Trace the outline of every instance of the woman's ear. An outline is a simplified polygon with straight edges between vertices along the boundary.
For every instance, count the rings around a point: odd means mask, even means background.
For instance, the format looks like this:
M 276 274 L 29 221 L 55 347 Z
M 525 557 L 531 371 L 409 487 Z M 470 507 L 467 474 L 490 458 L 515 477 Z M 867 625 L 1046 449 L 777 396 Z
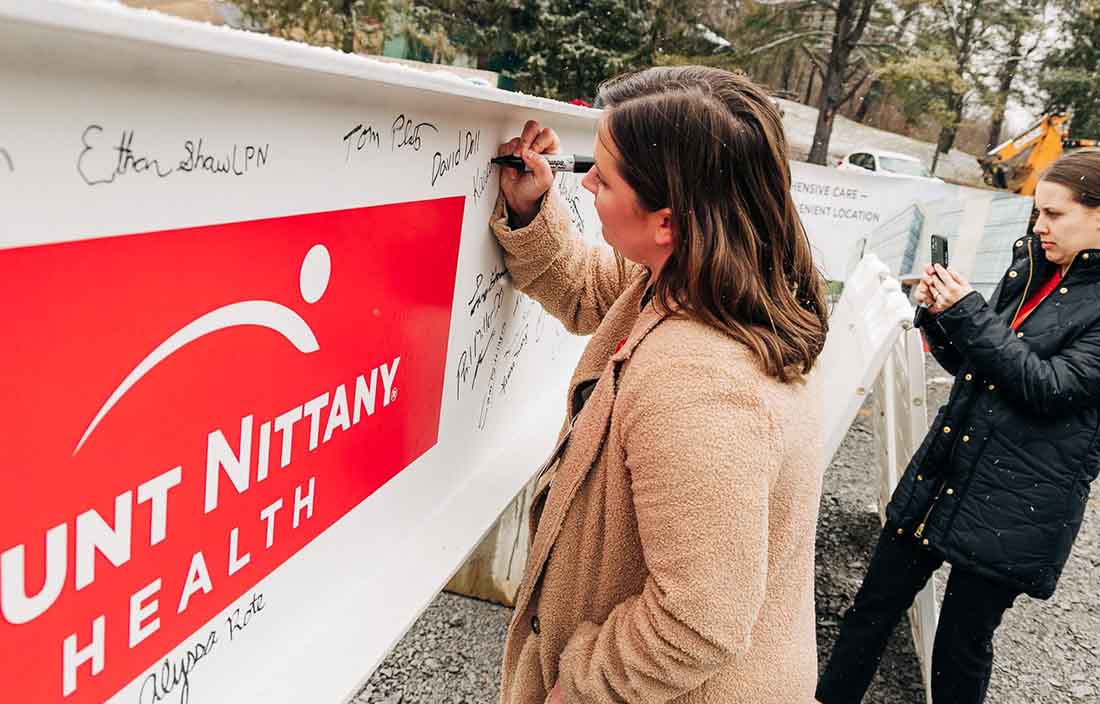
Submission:
M 670 208 L 663 208 L 651 214 L 656 220 L 656 225 L 654 233 L 654 242 L 658 247 L 665 248 L 669 248 L 673 247 L 675 231 Z

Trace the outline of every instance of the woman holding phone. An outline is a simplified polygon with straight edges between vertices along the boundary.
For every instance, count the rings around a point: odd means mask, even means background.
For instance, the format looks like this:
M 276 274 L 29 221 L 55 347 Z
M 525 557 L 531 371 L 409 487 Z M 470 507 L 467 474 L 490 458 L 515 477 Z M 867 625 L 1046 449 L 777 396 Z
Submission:
M 814 538 L 821 483 L 822 419 L 820 387 L 806 378 L 824 344 L 827 320 L 823 281 L 813 266 L 809 245 L 790 195 L 790 176 L 780 116 L 765 92 L 744 78 L 715 68 L 651 68 L 601 86 L 605 108 L 594 145 L 595 166 L 584 176 L 609 247 L 588 247 L 573 229 L 542 154 L 559 151 L 555 132 L 529 121 L 521 135 L 501 146 L 500 155 L 520 155 L 530 171 L 501 170 L 502 199 L 491 221 L 514 283 L 577 334 L 591 335 L 566 393 L 567 425 L 564 452 L 540 478 L 532 510 L 533 538 L 505 649 L 501 700 L 506 704 L 645 702 L 787 704 L 810 701 L 817 676 L 814 595 Z
M 952 565 L 935 638 L 932 668 L 932 693 L 935 704 L 970 704 L 984 701 L 992 669 L 993 635 L 1004 613 L 1021 593 L 1044 600 L 1052 595 L 1080 527 L 1090 487 L 1100 468 L 1100 150 L 1092 149 L 1065 155 L 1042 176 L 1034 196 L 1038 215 L 1033 234 L 1014 242 L 1012 263 L 989 303 L 954 270 L 937 265 L 928 267 L 915 296 L 928 309 L 917 317 L 936 360 L 956 378 L 947 404 L 941 408 L 887 506 L 887 520 L 860 590 L 846 616 L 816 692 L 821 704 L 858 704 L 869 686 L 891 632 L 931 575 L 945 560 Z

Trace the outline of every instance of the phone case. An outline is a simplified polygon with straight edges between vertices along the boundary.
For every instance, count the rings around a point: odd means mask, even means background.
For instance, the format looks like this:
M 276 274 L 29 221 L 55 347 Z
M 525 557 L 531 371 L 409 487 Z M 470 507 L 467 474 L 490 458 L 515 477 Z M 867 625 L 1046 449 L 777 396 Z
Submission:
M 948 242 L 945 238 L 938 236 L 932 236 L 931 241 L 931 262 L 934 264 L 938 263 L 945 268 L 948 266 Z

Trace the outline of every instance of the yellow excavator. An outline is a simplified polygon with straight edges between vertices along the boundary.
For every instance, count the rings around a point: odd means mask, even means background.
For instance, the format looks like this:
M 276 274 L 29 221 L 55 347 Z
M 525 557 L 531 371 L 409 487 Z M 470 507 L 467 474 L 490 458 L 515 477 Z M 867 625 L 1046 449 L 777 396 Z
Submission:
M 983 171 L 985 183 L 993 187 L 1010 190 L 1021 195 L 1033 196 L 1037 182 L 1043 171 L 1057 160 L 1067 149 L 1100 146 L 1100 140 L 1071 139 L 1067 138 L 1071 120 L 1071 113 L 1053 113 L 1045 115 L 1022 134 L 1000 145 L 978 159 Z

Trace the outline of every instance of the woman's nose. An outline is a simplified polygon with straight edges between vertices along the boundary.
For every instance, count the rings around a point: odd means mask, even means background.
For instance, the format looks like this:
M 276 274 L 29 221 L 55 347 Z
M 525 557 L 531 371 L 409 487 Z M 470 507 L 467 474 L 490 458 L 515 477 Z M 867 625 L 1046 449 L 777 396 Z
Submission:
M 588 171 L 583 178 L 581 184 L 583 187 L 594 195 L 596 194 L 596 190 L 595 177 L 592 171 Z

